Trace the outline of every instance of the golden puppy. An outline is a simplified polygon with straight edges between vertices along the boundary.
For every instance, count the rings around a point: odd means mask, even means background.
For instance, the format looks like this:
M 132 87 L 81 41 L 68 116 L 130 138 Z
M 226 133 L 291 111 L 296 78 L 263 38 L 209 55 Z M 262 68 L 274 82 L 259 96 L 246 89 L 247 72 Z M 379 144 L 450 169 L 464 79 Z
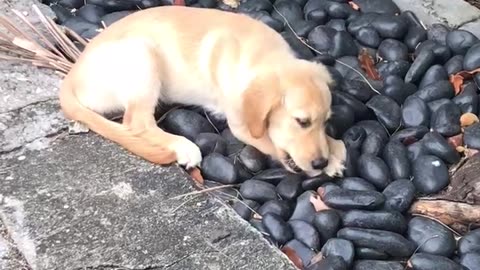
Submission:
M 60 94 L 61 107 L 66 117 L 84 124 L 95 132 L 117 143 L 137 155 L 158 164 L 178 163 L 189 168 L 199 165 L 202 158 L 199 148 L 185 137 L 167 133 L 157 126 L 154 117 L 154 110 L 158 103 L 176 103 L 201 106 L 212 112 L 225 116 L 232 133 L 242 141 L 281 161 L 288 170 L 296 172 L 302 171 L 311 176 L 325 172 L 330 175 L 341 174 L 346 153 L 343 143 L 328 137 L 325 132 L 324 125 L 330 114 L 331 97 L 329 87 L 331 77 L 323 65 L 296 58 L 289 46 L 280 35 L 263 23 L 244 15 L 215 10 L 175 6 L 165 6 L 138 11 L 114 23 L 91 41 L 62 83 Z M 122 125 L 104 118 L 102 114 L 117 111 L 124 112 Z

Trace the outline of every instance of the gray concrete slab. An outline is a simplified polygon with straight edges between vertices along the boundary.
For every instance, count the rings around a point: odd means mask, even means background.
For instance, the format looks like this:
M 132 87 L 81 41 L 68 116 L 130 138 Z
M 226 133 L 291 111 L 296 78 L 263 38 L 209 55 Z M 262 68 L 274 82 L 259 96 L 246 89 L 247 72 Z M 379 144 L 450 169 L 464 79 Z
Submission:
M 467 23 L 461 26 L 459 29 L 462 29 L 468 31 L 472 33 L 478 37 L 480 38 L 480 19 L 475 21 Z
M 32 268 L 36 270 L 103 269 L 111 267 L 123 269 L 295 269 L 286 258 L 247 223 L 242 221 L 232 210 L 223 205 L 216 199 L 205 194 L 174 198 L 194 191 L 192 183 L 183 170 L 175 166 L 156 166 L 131 155 L 117 146 L 95 135 L 70 136 L 54 141 L 49 149 L 25 151 L 22 156 L 3 159 L 2 163 L 7 169 L 1 174 L 0 197 L 0 217 L 18 249 Z
M 8 233 L 4 225 L 0 221 L 0 269 L 11 269 L 24 270 L 28 270 L 28 266 L 25 260 L 16 247 Z
M 51 98 L 51 100 L 35 102 L 14 110 L 0 114 L 0 153 L 15 150 L 27 145 L 30 147 L 38 149 L 48 147 L 49 138 L 57 134 L 67 126 L 67 122 L 61 113 L 57 98 Z
M 405 10 L 410 10 L 415 13 L 422 22 L 427 26 L 436 23 L 447 23 L 451 28 L 456 28 L 470 22 L 480 19 L 480 10 L 477 8 L 462 0 L 393 0 L 403 12 Z
M 17 62 L 0 61 L 0 153 L 8 152 L 22 147 L 26 145 L 36 148 L 46 147 L 49 140 L 47 137 L 66 127 L 66 123 L 58 107 L 57 97 L 60 81 L 60 77 L 54 71 Z M 40 23 L 34 13 L 31 5 L 36 4 L 44 14 L 50 17 L 54 17 L 54 13 L 46 6 L 35 0 L 9 0 L 0 2 L 0 14 L 11 19 L 26 32 L 32 34 L 10 10 L 15 9 L 22 12 L 34 26 Z M 0 30 L 4 32 L 5 28 Z
M 0 113 L 16 110 L 27 105 L 55 98 L 58 92 L 59 82 L 59 77 L 54 71 L 47 69 L 40 69 L 33 66 L 19 63 L 0 61 Z M 32 24 L 39 25 L 38 17 L 34 15 L 32 4 L 36 4 L 45 15 L 52 18 L 55 16 L 51 9 L 35 0 L 5 0 L 0 2 L 0 14 L 7 17 L 17 23 L 17 26 L 22 26 L 21 29 L 32 35 L 32 33 L 27 27 L 23 27 L 24 24 L 10 11 L 16 9 L 24 14 Z M 1 29 L 2 33 L 6 30 Z

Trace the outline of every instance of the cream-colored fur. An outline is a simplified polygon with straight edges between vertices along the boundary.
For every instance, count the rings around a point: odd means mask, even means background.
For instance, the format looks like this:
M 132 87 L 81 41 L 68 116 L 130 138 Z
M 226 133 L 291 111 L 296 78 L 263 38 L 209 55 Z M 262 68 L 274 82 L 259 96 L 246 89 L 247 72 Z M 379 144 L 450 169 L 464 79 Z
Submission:
M 177 103 L 202 106 L 215 113 L 225 116 L 233 134 L 246 143 L 279 160 L 291 171 L 300 168 L 309 175 L 316 175 L 324 171 L 330 175 L 341 174 L 346 154 L 344 144 L 325 135 L 324 125 L 329 116 L 331 99 L 329 85 L 331 77 L 323 65 L 295 58 L 288 45 L 280 35 L 264 24 L 247 16 L 218 10 L 173 6 L 165 6 L 136 12 L 111 25 L 91 41 L 64 80 L 60 94 L 61 106 L 67 118 L 81 122 L 97 133 L 116 142 L 135 154 L 157 164 L 167 164 L 175 161 L 189 168 L 200 165 L 201 159 L 200 150 L 195 144 L 184 137 L 168 133 L 157 127 L 153 114 L 158 103 Z M 123 124 L 110 121 L 100 115 L 117 111 L 124 112 Z M 324 158 L 329 160 L 327 168 L 312 167 L 312 161 Z M 302 127 L 304 121 L 312 123 Z

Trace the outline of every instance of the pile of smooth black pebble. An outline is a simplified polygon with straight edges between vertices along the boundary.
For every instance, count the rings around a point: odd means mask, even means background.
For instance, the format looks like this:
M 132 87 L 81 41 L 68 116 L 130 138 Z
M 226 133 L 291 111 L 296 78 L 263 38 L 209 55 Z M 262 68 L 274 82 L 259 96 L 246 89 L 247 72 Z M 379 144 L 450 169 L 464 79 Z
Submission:
M 332 115 L 327 130 L 331 136 L 344 141 L 348 149 L 345 176 L 336 180 L 323 175 L 313 178 L 287 172 L 280 165 L 234 137 L 225 122 L 199 108 L 186 107 L 170 111 L 161 125 L 167 131 L 187 137 L 199 146 L 204 156 L 201 169 L 207 187 L 236 183 L 240 188 L 227 188 L 213 192 L 232 205 L 234 210 L 289 256 L 301 269 L 370 270 L 383 269 L 450 270 L 457 269 L 480 270 L 480 229 L 474 228 L 460 239 L 443 225 L 429 218 L 409 215 L 408 210 L 416 197 L 432 195 L 444 189 L 449 183 L 448 167 L 460 162 L 461 155 L 448 138 L 463 138 L 463 146 L 469 149 L 480 149 L 480 122 L 463 128 L 459 119 L 466 113 L 479 114 L 480 73 L 466 80 L 460 94 L 455 92 L 448 75 L 480 68 L 480 40 L 468 31 L 450 29 L 443 24 L 434 24 L 426 31 L 412 11 L 401 12 L 391 0 L 355 0 L 353 5 L 346 0 L 243 0 L 238 8 L 232 8 L 215 0 L 192 0 L 185 3 L 199 8 L 214 8 L 246 14 L 263 22 L 280 33 L 301 58 L 325 63 L 334 78 Z M 67 26 L 86 39 L 99 34 L 97 30 L 135 11 L 161 5 L 173 5 L 171 0 L 46 0 L 58 17 L 57 23 Z M 358 73 L 368 77 L 359 60 L 360 53 L 366 53 L 379 61 L 374 66 L 383 80 L 368 80 L 381 94 L 374 92 Z M 303 44 L 286 24 L 273 5 L 280 11 L 297 34 L 322 54 L 316 53 Z M 316 209 L 311 199 L 323 201 L 327 209 Z M 349 64 L 356 72 L 343 64 Z

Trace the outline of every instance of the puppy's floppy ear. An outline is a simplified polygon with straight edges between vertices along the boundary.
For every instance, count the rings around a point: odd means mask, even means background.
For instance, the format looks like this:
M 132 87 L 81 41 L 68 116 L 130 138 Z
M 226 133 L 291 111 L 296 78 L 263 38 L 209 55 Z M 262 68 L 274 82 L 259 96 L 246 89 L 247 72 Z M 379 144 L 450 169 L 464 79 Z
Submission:
M 255 138 L 259 138 L 263 136 L 266 131 L 267 127 L 268 116 L 270 112 L 281 100 L 280 92 L 273 80 L 267 80 L 258 78 L 252 81 L 252 82 L 242 95 L 242 114 L 251 136 Z
M 331 87 L 335 85 L 335 82 L 332 77 L 329 71 L 326 67 L 326 66 L 321 63 L 311 63 L 315 65 L 316 65 L 317 76 L 318 76 L 317 78 L 325 83 L 329 86 Z

